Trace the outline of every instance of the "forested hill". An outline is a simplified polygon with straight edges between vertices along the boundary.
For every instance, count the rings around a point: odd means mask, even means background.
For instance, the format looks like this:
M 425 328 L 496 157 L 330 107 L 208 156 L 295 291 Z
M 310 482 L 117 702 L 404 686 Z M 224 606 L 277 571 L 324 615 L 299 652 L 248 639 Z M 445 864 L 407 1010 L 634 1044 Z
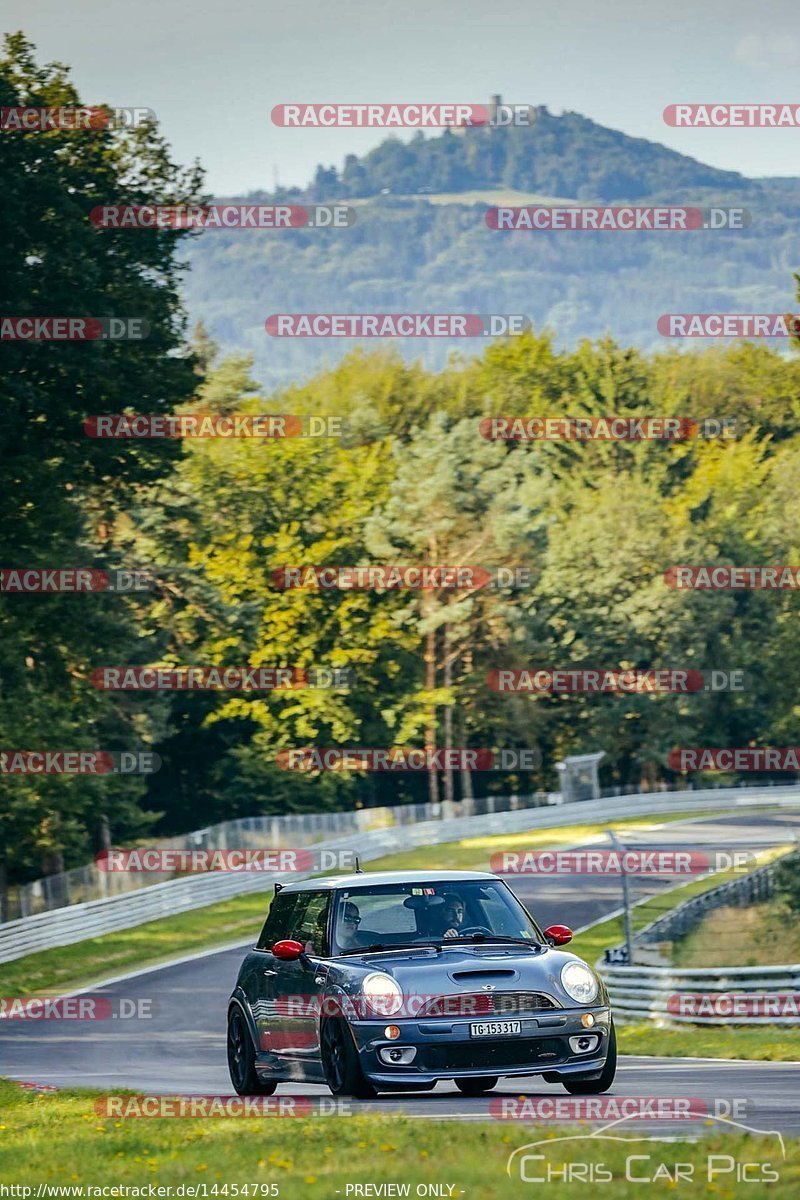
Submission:
M 419 132 L 409 143 L 390 136 L 362 158 L 349 154 L 341 171 L 319 165 L 314 182 L 305 194 L 314 199 L 369 197 L 388 189 L 397 195 L 507 188 L 592 201 L 633 201 L 659 193 L 681 194 L 687 189 L 723 187 L 734 192 L 747 187 L 749 181 L 736 172 L 718 170 L 663 146 L 602 126 L 575 112 L 555 116 L 542 106 L 532 110 L 530 126 L 478 127 L 428 137 Z
M 561 346 L 610 334 L 622 344 L 651 349 L 665 345 L 656 328 L 659 315 L 669 312 L 785 312 L 794 302 L 793 270 L 798 267 L 794 231 L 800 212 L 800 179 L 755 180 L 712 168 L 657 144 L 624 135 L 572 112 L 559 117 L 539 108 L 531 127 L 479 128 L 412 138 L 409 143 L 390 136 L 364 157 L 348 156 L 341 171 L 321 165 L 308 188 L 254 193 L 247 200 L 346 201 L 356 205 L 357 223 L 342 230 L 210 231 L 193 240 L 185 292 L 191 319 L 202 319 L 222 349 L 253 352 L 256 378 L 268 386 L 306 378 L 353 347 L 353 339 L 276 339 L 265 334 L 265 317 L 279 312 L 458 312 L 527 314 L 538 329 L 550 328 Z M 501 232 L 486 228 L 485 209 L 490 205 L 570 201 L 741 205 L 750 211 L 753 224 L 742 230 L 671 232 Z M 481 347 L 463 340 L 410 339 L 401 344 L 402 354 L 438 368 L 454 348 L 469 354 Z

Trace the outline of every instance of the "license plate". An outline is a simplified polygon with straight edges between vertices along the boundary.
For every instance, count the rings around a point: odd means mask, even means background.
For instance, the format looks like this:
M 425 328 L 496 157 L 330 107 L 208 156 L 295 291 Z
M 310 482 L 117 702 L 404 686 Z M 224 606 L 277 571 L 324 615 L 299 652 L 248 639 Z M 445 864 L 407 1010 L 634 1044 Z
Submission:
M 521 1033 L 521 1021 L 491 1021 L 493 1022 L 473 1023 L 470 1027 L 470 1037 L 476 1037 L 514 1036 Z

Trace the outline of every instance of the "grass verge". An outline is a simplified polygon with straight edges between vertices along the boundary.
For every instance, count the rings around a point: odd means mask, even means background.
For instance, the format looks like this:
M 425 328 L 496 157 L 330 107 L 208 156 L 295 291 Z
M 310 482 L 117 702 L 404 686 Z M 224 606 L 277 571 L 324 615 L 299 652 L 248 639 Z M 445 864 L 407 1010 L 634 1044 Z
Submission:
M 746 907 L 725 907 L 711 911 L 699 925 L 681 940 L 670 944 L 670 959 L 680 968 L 726 966 L 734 955 L 736 962 L 743 966 L 781 965 L 788 963 L 800 963 L 800 924 L 782 899 L 776 898 L 770 901 Z
M 708 1183 L 709 1155 L 730 1155 L 735 1162 L 770 1164 L 780 1177 L 769 1185 L 770 1196 L 791 1198 L 800 1192 L 800 1141 L 787 1138 L 785 1162 L 777 1138 L 722 1132 L 710 1127 L 700 1142 L 619 1142 L 604 1140 L 556 1141 L 569 1130 L 497 1120 L 475 1122 L 416 1120 L 398 1115 L 351 1115 L 272 1121 L 268 1118 L 224 1119 L 98 1119 L 94 1109 L 95 1093 L 76 1091 L 34 1095 L 0 1079 L 0 1179 L 6 1185 L 127 1185 L 147 1190 L 148 1186 L 175 1186 L 198 1187 L 197 1196 L 237 1196 L 267 1196 L 272 1184 L 281 1200 L 346 1197 L 348 1185 L 409 1184 L 409 1195 L 517 1198 L 525 1191 L 518 1172 L 509 1179 L 505 1167 L 511 1151 L 541 1138 L 553 1143 L 535 1148 L 556 1170 L 569 1163 L 602 1164 L 614 1179 L 604 1183 L 602 1195 L 613 1198 L 643 1195 L 641 1183 L 626 1181 L 626 1159 L 633 1154 L 651 1156 L 635 1161 L 637 1177 L 660 1175 L 649 1186 L 648 1195 L 673 1195 L 676 1185 L 672 1177 L 675 1163 L 692 1164 L 699 1189 L 735 1196 L 731 1167 Z M 586 1195 L 586 1174 L 570 1183 L 557 1176 L 557 1195 L 568 1200 Z M 749 1186 L 741 1194 L 766 1194 Z M 360 1195 L 393 1194 L 370 1189 Z M 679 1136 L 673 1122 L 668 1135 Z M 430 1185 L 430 1191 L 417 1191 L 419 1185 Z

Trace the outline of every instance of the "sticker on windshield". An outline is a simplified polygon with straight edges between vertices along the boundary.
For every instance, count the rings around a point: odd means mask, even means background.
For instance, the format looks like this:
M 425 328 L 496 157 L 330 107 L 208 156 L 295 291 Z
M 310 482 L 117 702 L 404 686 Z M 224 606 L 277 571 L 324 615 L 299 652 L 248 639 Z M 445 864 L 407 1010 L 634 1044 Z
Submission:
M 435 889 L 431 887 L 429 888 L 423 888 L 422 890 L 424 895 L 435 895 Z
M 411 892 L 412 895 L 423 895 L 423 891 L 422 888 L 412 887 Z

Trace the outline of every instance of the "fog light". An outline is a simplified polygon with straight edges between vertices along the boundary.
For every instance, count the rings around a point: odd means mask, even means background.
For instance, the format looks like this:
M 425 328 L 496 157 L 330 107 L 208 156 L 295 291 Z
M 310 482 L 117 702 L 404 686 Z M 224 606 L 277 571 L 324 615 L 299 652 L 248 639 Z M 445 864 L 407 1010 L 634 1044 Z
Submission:
M 581 1023 L 584 1028 L 590 1028 L 594 1026 L 595 1022 L 595 1016 L 591 1013 L 584 1013 L 581 1018 Z
M 600 1039 L 597 1034 L 573 1036 L 569 1038 L 569 1043 L 573 1053 L 580 1054 L 588 1053 L 596 1049 L 599 1043 Z
M 395 1040 L 399 1038 L 401 1033 L 400 1028 L 394 1025 L 388 1025 L 384 1031 L 384 1036 L 389 1040 Z
M 408 1065 L 412 1062 L 416 1055 L 416 1047 L 388 1047 L 380 1049 L 379 1056 L 382 1062 L 391 1065 Z

